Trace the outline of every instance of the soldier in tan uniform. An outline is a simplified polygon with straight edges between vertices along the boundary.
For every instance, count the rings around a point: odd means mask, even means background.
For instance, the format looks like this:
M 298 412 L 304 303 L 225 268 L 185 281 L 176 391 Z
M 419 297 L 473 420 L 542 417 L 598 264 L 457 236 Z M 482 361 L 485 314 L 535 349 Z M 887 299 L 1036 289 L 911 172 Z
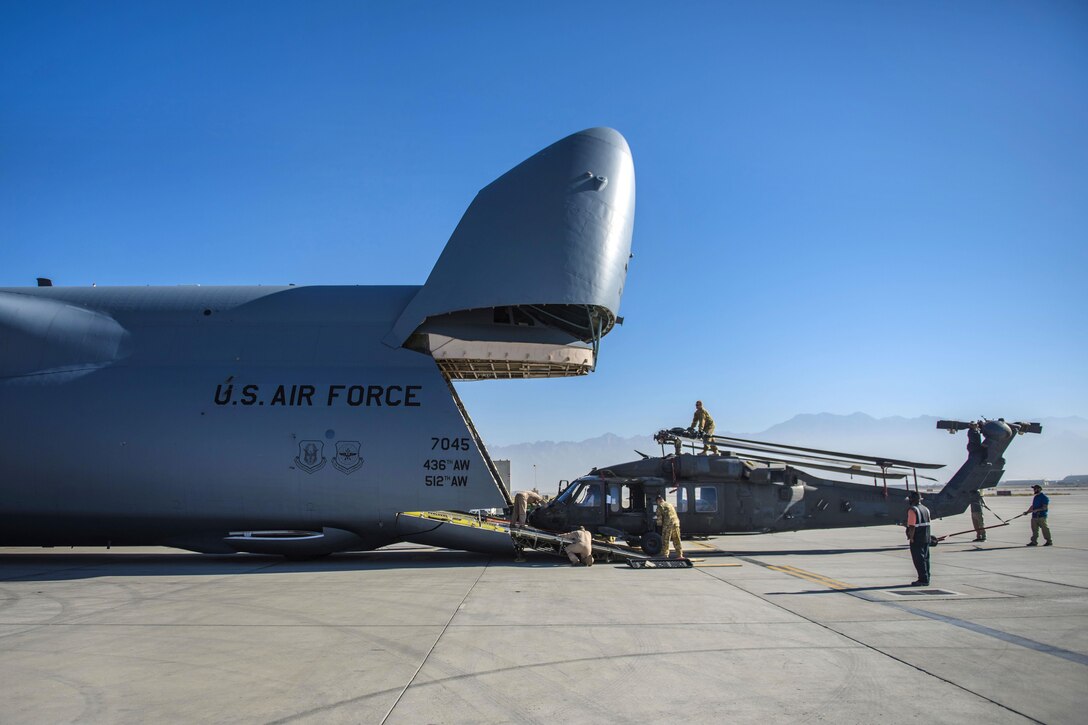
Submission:
M 715 425 L 713 419 L 708 412 L 703 406 L 701 401 L 696 401 L 695 406 L 695 410 L 690 428 L 696 433 L 701 433 L 704 443 L 702 454 L 706 454 L 711 451 L 715 455 L 719 453 L 718 448 L 712 443 L 708 444 L 707 439 L 714 435 Z
M 657 523 L 661 527 L 662 547 L 661 557 L 668 558 L 670 543 L 675 547 L 678 558 L 684 558 L 680 536 L 680 527 L 678 517 L 673 505 L 667 502 L 663 494 L 657 494 Z
M 520 491 L 515 494 L 514 501 L 514 514 L 512 520 L 511 525 L 515 527 L 522 527 L 526 525 L 527 521 L 527 512 L 529 504 L 540 504 L 545 500 L 543 496 L 534 491 Z
M 579 529 L 559 535 L 561 539 L 570 542 L 566 545 L 565 550 L 572 565 L 582 564 L 586 566 L 592 566 L 594 562 L 592 554 L 592 535 L 581 525 Z

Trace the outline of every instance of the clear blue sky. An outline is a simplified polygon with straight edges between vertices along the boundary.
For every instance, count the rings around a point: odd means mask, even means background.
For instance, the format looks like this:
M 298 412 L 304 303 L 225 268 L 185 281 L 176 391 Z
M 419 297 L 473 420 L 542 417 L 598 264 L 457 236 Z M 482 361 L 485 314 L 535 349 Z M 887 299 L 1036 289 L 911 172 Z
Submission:
M 722 429 L 752 432 L 802 412 L 1014 417 L 1088 415 L 1088 6 L 1081 2 L 685 2 L 317 2 L 12 2 L 0 1 L 0 286 L 31 284 L 41 274 L 61 284 L 421 284 L 475 191 L 537 150 L 572 132 L 602 124 L 621 130 L 634 151 L 638 190 L 633 261 L 621 312 L 628 321 L 605 340 L 598 372 L 584 379 L 463 384 L 459 388 L 485 437 L 495 443 L 641 433 L 688 422 L 695 397 L 703 398 Z

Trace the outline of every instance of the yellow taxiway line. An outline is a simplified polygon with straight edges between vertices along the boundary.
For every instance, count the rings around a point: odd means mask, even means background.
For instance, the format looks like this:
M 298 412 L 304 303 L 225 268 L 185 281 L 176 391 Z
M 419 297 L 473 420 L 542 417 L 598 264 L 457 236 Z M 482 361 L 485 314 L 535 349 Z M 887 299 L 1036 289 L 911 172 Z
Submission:
M 825 576 L 787 565 L 766 565 L 767 569 L 780 572 L 794 577 L 799 578 L 834 589 L 839 590 L 851 588 L 850 585 L 834 579 Z
M 736 562 L 701 563 L 706 560 L 703 559 L 692 559 L 696 568 L 727 567 L 741 567 L 743 564 Z M 712 551 L 721 552 L 719 548 L 709 543 L 698 541 L 690 541 L 685 544 L 695 546 Z

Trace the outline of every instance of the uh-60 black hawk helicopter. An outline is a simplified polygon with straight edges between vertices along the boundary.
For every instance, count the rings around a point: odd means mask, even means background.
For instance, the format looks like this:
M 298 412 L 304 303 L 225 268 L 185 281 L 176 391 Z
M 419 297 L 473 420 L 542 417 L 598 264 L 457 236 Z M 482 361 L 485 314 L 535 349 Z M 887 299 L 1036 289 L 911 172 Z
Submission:
M 551 531 L 567 531 L 581 525 L 596 535 L 618 538 L 654 557 L 662 550 L 662 539 L 655 526 L 656 496 L 660 493 L 675 506 L 683 535 L 717 535 L 731 533 L 768 533 L 811 529 L 904 524 L 908 505 L 903 488 L 889 488 L 887 481 L 906 479 L 907 488 L 918 489 L 918 471 L 938 469 L 944 466 L 884 457 L 853 454 L 722 436 L 701 436 L 690 429 L 674 428 L 656 433 L 654 440 L 662 445 L 662 457 L 643 456 L 641 460 L 596 469 L 565 487 L 554 500 L 530 513 L 529 525 Z M 1018 433 L 1042 433 L 1041 424 L 981 419 L 975 422 L 939 421 L 936 428 L 953 432 L 968 430 L 968 459 L 938 493 L 924 498 L 934 519 L 964 512 L 978 490 L 995 487 L 1004 473 L 1004 452 Z M 873 479 L 871 484 L 821 478 L 802 468 Z M 701 441 L 705 448 L 726 447 L 717 454 L 698 455 L 681 451 L 686 446 L 694 451 L 694 441 Z M 666 445 L 673 445 L 675 452 L 664 455 Z

